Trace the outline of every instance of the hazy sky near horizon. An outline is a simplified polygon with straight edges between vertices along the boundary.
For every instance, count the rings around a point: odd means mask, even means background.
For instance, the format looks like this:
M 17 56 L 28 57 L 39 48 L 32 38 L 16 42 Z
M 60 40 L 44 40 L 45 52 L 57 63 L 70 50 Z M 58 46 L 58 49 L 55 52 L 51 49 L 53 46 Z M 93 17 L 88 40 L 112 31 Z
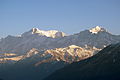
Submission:
M 4 37 L 8 35 L 18 35 L 34 27 L 36 27 L 43 30 L 53 30 L 51 29 L 62 31 L 68 34 L 78 33 L 79 32 L 86 29 L 89 29 L 93 27 L 98 25 L 103 27 L 107 29 L 110 32 L 114 34 L 120 34 L 120 0 L 0 0 L 0 37 Z

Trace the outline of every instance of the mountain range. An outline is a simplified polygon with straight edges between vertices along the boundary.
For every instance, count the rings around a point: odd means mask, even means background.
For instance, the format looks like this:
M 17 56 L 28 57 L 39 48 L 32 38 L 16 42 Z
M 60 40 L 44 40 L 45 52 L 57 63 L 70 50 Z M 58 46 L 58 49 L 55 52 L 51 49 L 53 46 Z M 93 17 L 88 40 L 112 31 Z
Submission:
M 37 28 L 33 28 L 30 30 L 18 36 L 12 36 L 10 35 L 5 38 L 2 38 L 0 41 L 0 78 L 4 79 L 5 80 L 41 80 L 45 78 L 57 70 L 62 68 L 72 63 L 81 61 L 85 59 L 88 59 L 93 56 L 96 56 L 99 51 L 100 51 L 107 46 L 111 44 L 115 44 L 120 42 L 120 35 L 114 35 L 109 32 L 105 29 L 100 27 L 101 26 L 96 26 L 96 27 L 89 29 L 91 30 L 86 30 L 82 31 L 79 33 L 71 35 L 68 35 L 63 32 L 55 30 L 46 31 L 42 30 L 40 30 Z
M 105 29 L 98 26 L 96 26 L 96 27 L 89 30 L 86 30 L 82 31 L 79 33 L 71 35 L 65 35 L 65 33 L 59 31 L 53 30 L 47 31 L 39 30 L 38 28 L 34 28 L 29 31 L 24 33 L 20 36 L 10 36 L 10 35 L 5 38 L 1 39 L 0 42 L 0 53 L 9 53 L 24 54 L 31 49 L 34 48 L 41 50 L 45 50 L 50 49 L 66 47 L 72 45 L 81 46 L 79 47 L 84 47 L 85 45 L 89 46 L 93 46 L 97 48 L 103 48 L 108 45 L 112 43 L 116 43 L 120 41 L 120 35 L 114 35 L 110 33 Z M 59 37 L 58 35 L 59 33 Z

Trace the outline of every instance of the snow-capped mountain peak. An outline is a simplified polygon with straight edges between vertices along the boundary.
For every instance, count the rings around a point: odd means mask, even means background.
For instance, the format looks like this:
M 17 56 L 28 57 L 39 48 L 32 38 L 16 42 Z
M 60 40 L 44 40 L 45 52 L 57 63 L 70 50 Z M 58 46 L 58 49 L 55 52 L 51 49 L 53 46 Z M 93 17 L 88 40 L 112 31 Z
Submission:
M 37 29 L 39 28 L 33 28 L 28 32 L 27 32 L 22 35 L 27 35 L 28 36 L 29 35 L 36 34 L 40 36 L 43 36 L 55 38 L 62 37 L 66 36 L 66 34 L 62 32 L 55 30 L 48 30 L 48 31 Z
M 100 26 L 97 26 L 89 30 L 91 33 L 96 34 L 99 32 L 107 31 L 105 29 Z

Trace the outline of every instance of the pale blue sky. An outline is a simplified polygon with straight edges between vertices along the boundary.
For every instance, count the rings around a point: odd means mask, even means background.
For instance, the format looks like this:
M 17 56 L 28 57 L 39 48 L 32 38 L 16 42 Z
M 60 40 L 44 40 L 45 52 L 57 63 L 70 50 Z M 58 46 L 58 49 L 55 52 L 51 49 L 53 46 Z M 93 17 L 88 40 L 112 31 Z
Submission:
M 29 30 L 30 29 L 34 27 L 38 27 L 40 29 L 47 30 L 54 29 L 62 31 L 68 34 L 78 33 L 79 32 L 83 30 L 88 29 L 97 25 L 98 25 L 102 26 L 108 30 L 112 33 L 116 34 L 120 34 L 120 0 L 0 0 L 0 36 L 4 37 L 8 35 L 17 35 Z

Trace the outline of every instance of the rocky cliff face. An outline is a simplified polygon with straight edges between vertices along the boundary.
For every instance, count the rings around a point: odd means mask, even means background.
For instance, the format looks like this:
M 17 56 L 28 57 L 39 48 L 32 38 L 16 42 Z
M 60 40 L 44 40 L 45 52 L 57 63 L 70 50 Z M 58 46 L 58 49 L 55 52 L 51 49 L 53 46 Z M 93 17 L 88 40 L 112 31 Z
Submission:
M 45 54 L 42 55 L 45 56 L 50 55 L 53 57 L 51 58 L 55 58 L 57 61 L 61 61 L 70 62 L 68 63 L 79 61 L 87 58 L 92 56 L 97 52 L 101 50 L 99 49 L 90 47 L 82 48 L 78 46 L 74 45 L 70 45 L 70 46 L 63 48 L 59 48 L 47 50 L 46 49 Z

